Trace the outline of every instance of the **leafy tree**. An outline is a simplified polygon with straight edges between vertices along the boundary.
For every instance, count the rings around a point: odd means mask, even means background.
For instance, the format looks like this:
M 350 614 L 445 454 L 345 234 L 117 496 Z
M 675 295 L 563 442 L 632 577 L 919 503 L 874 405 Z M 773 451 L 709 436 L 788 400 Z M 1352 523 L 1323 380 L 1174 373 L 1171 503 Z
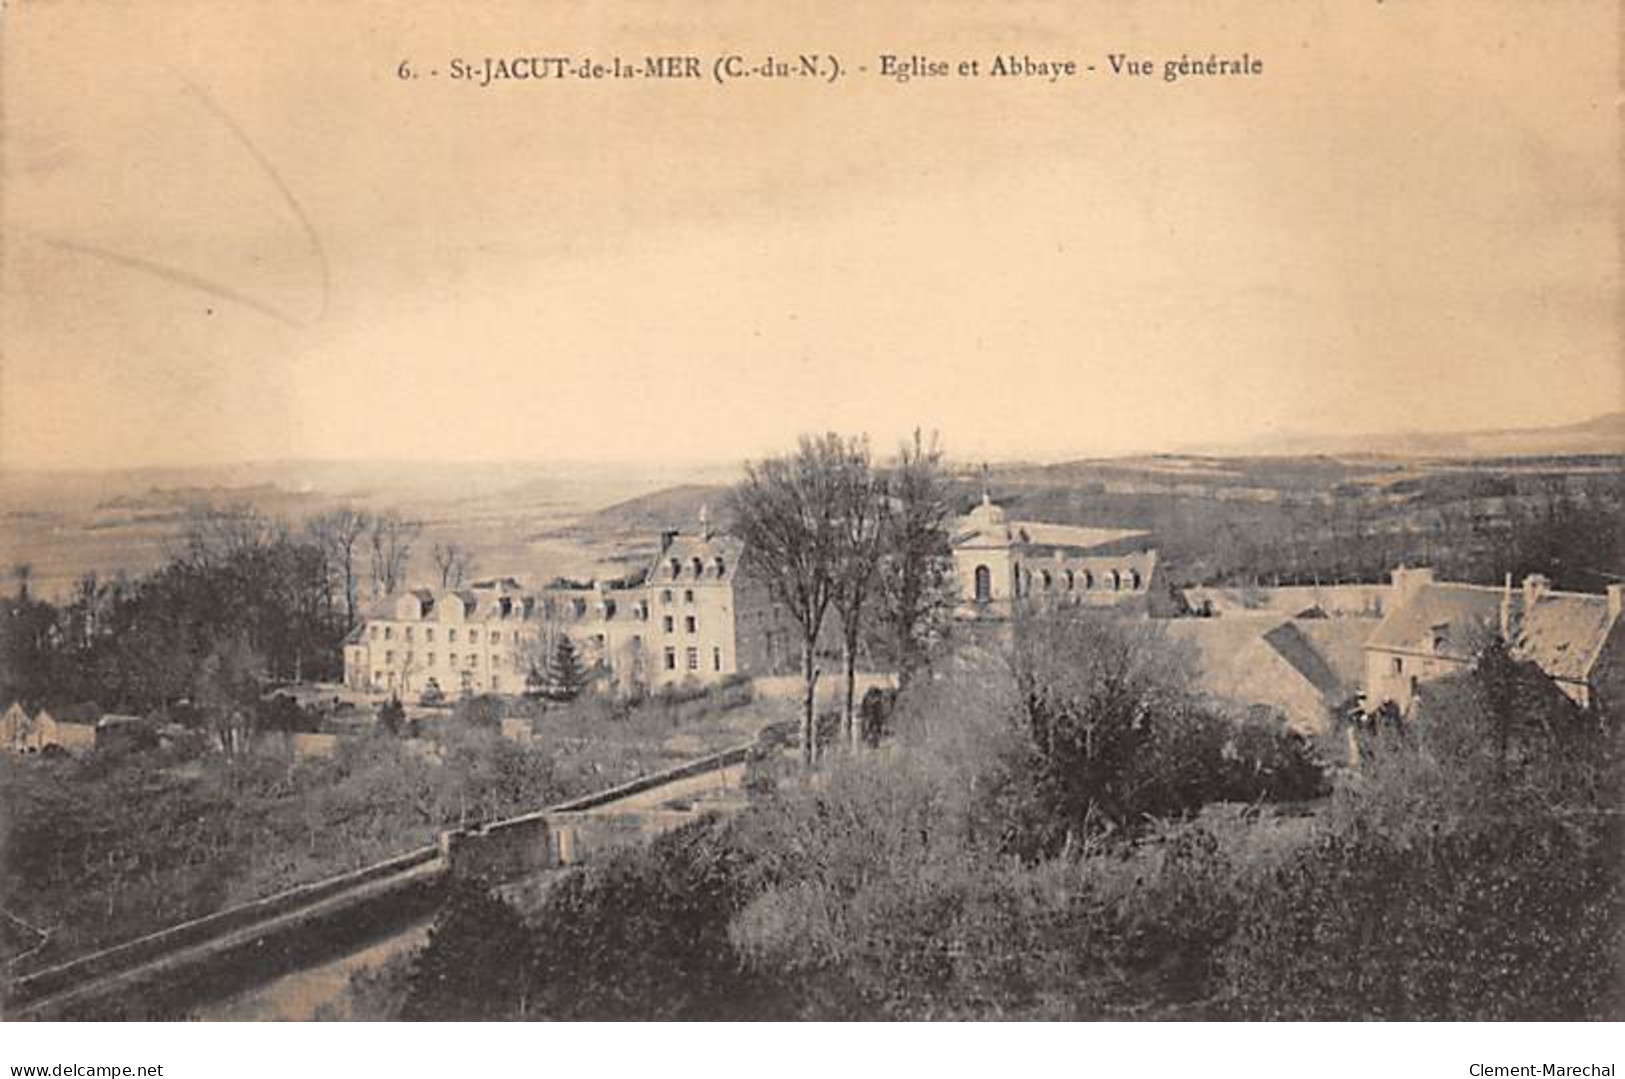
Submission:
M 644 847 L 631 849 L 565 878 L 550 890 L 535 920 L 533 1000 L 535 1016 L 563 1020 L 707 1020 L 781 1017 L 771 982 L 751 976 L 731 939 L 730 926 L 755 890 L 750 854 L 729 839 L 729 825 L 707 819 L 661 835 Z
M 431 926 L 428 942 L 414 963 L 401 1018 L 411 1020 L 454 1021 L 482 1021 L 525 1018 L 530 1007 L 534 959 L 534 937 L 513 909 L 477 882 L 459 882 Z
M 1051 856 L 1091 835 L 1135 826 L 1146 814 L 1180 813 L 1201 799 L 1195 792 L 1170 801 L 1167 794 L 1181 787 L 1155 775 L 1153 733 L 1159 725 L 1193 726 L 1182 720 L 1197 709 L 1189 693 L 1189 662 L 1160 641 L 1153 629 L 1075 608 L 1057 607 L 1031 615 L 1021 624 L 1013 658 L 1017 704 L 1014 718 L 1019 736 L 1004 757 L 989 796 L 1004 802 L 997 815 L 1006 820 L 1005 849 L 1032 861 Z M 1221 743 L 1209 727 L 1207 756 L 1216 766 Z

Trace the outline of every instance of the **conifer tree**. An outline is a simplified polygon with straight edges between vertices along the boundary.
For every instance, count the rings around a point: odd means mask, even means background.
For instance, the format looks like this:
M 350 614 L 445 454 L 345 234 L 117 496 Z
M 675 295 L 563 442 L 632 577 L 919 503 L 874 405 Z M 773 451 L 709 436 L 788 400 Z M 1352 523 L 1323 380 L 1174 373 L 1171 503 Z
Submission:
M 549 664 L 549 668 L 545 693 L 548 699 L 562 702 L 574 700 L 581 693 L 586 681 L 585 673 L 572 641 L 567 635 L 560 634 Z

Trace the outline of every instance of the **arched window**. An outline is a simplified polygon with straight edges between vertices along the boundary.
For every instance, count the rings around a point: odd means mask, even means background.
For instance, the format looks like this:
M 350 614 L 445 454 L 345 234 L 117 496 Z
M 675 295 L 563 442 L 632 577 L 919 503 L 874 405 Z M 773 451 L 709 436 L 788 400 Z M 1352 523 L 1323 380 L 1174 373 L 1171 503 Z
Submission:
M 669 560 L 669 571 L 672 579 L 676 579 L 681 574 L 681 562 L 679 558 L 674 557 Z
M 692 559 L 692 569 L 695 577 L 699 578 L 703 577 L 704 571 L 704 565 L 702 559 L 697 556 Z
M 974 572 L 974 597 L 976 603 L 988 603 L 991 599 L 991 570 L 985 565 L 977 565 Z
M 1075 586 L 1075 575 L 1073 570 L 1067 569 L 1065 572 L 1065 589 L 1070 592 L 1074 590 Z
M 1111 589 L 1115 591 L 1121 590 L 1122 581 L 1120 572 L 1115 568 L 1111 570 L 1109 578 Z
M 1142 579 L 1141 575 L 1137 569 L 1131 569 L 1129 575 L 1130 589 L 1138 591 L 1142 586 Z
M 1085 568 L 1083 575 L 1083 586 L 1085 590 L 1092 590 L 1095 586 L 1095 580 L 1091 571 Z
M 1041 590 L 1048 592 L 1051 589 L 1053 581 L 1051 572 L 1046 569 L 1040 571 Z

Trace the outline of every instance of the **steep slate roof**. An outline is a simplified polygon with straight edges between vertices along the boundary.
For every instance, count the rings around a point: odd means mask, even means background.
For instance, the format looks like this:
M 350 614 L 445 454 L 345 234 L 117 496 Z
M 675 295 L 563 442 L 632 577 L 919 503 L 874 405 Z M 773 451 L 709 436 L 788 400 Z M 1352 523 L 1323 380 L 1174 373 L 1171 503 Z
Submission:
M 1606 596 L 1569 593 L 1546 593 L 1518 617 L 1514 653 L 1535 662 L 1551 676 L 1562 679 L 1583 680 L 1588 677 L 1614 621 L 1609 617 Z
M 1264 640 L 1325 698 L 1335 696 L 1342 688 L 1335 672 L 1310 641 L 1293 622 L 1285 622 L 1263 634 Z
M 726 533 L 713 532 L 707 533 L 674 534 L 652 561 L 646 582 L 648 586 L 657 587 L 672 581 L 695 580 L 692 564 L 695 558 L 699 558 L 702 566 L 702 580 L 717 580 L 716 559 L 721 557 L 723 568 L 722 579 L 732 578 L 739 568 L 744 551 L 744 542 L 737 537 Z M 675 558 L 680 562 L 680 574 L 674 579 L 670 572 L 670 561 Z
M 1314 652 L 1329 669 L 1336 680 L 1339 701 L 1359 692 L 1363 687 L 1365 675 L 1365 646 L 1380 622 L 1376 617 L 1348 617 L 1327 619 L 1295 620 L 1292 624 L 1296 633 L 1307 639 Z
M 1198 689 L 1212 697 L 1238 705 L 1265 705 L 1280 709 L 1294 728 L 1305 732 L 1325 730 L 1329 709 L 1358 691 L 1363 665 L 1349 660 L 1350 653 L 1359 654 L 1360 644 L 1376 625 L 1373 619 L 1318 620 L 1311 622 L 1289 619 L 1273 612 L 1208 619 L 1174 619 L 1165 623 L 1169 639 L 1191 646 L 1198 674 Z
M 1401 652 L 1435 654 L 1462 662 L 1471 662 L 1484 632 L 1497 632 L 1507 592 L 1502 588 L 1451 583 L 1422 584 L 1411 600 L 1389 613 L 1367 647 Z M 1527 604 L 1522 589 L 1514 588 L 1510 593 L 1511 652 L 1515 657 L 1534 662 L 1553 678 L 1585 682 L 1616 620 L 1609 615 L 1607 597 L 1600 595 L 1546 591 Z
M 1434 655 L 1470 662 L 1483 633 L 1495 631 L 1498 627 L 1503 594 L 1503 589 L 1469 585 L 1431 583 L 1420 586 L 1410 600 L 1391 610 L 1367 643 L 1369 648 Z

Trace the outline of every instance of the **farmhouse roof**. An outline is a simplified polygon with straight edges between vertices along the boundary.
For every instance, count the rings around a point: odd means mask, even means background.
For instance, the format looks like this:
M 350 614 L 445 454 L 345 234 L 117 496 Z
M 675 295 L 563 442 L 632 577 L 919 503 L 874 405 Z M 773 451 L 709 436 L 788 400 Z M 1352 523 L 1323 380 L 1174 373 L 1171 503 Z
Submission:
M 1368 647 L 1388 651 L 1435 654 L 1464 663 L 1472 661 L 1486 634 L 1498 632 L 1505 605 L 1512 655 L 1535 663 L 1551 677 L 1579 682 L 1588 679 L 1606 638 L 1618 620 L 1604 595 L 1547 591 L 1529 597 L 1524 590 L 1442 582 L 1422 585 L 1409 600 L 1391 611 L 1368 643 Z

